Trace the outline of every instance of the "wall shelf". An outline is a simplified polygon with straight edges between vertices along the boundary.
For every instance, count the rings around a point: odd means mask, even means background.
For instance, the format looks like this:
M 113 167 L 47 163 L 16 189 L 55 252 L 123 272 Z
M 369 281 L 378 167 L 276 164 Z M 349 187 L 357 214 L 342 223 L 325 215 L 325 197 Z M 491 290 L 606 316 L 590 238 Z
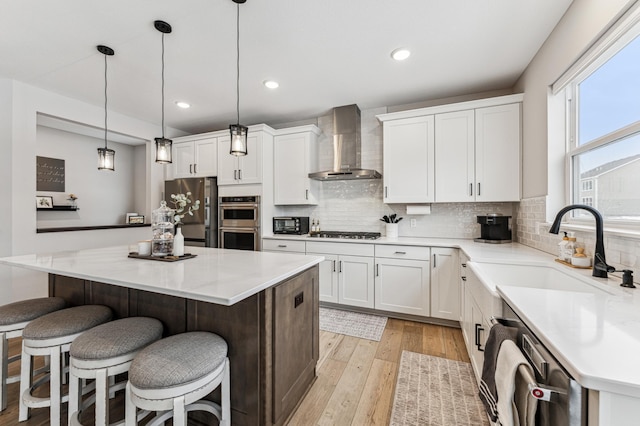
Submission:
M 58 206 L 54 206 L 51 208 L 37 208 L 37 211 L 76 211 L 80 209 L 77 207 L 64 205 L 60 205 Z

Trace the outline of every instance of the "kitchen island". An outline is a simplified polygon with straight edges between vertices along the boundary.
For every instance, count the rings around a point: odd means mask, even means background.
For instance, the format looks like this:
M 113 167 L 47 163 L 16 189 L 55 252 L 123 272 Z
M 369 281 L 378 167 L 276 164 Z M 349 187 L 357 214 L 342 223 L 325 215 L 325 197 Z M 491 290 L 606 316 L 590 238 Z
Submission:
M 116 318 L 135 316 L 151 316 L 163 321 L 166 336 L 194 330 L 212 331 L 228 341 L 231 372 L 231 392 L 232 422 L 239 425 L 279 425 L 284 423 L 315 379 L 315 369 L 319 354 L 318 291 L 318 265 L 324 258 L 316 256 L 188 247 L 188 251 L 197 257 L 173 262 L 129 258 L 126 246 L 0 258 L 1 263 L 49 273 L 49 295 L 62 297 L 72 306 L 87 304 L 110 305 Z M 217 390 L 212 398 L 219 399 Z

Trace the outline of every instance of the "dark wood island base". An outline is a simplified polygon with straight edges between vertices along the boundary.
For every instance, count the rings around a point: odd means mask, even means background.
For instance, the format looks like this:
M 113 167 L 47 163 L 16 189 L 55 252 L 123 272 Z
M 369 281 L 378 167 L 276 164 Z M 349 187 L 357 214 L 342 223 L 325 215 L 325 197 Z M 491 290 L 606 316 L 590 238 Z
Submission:
M 319 304 L 318 267 L 317 265 L 235 304 L 228 306 L 54 274 L 49 274 L 49 295 L 63 298 L 72 306 L 87 304 L 101 304 L 113 308 L 115 318 L 135 316 L 147 316 L 156 318 L 163 322 L 166 336 L 189 331 L 211 331 L 223 337 L 228 342 L 231 373 L 231 392 L 232 424 L 237 425 L 283 425 L 315 380 L 317 362 L 319 358 Z M 219 400 L 219 392 L 212 393 L 213 400 Z

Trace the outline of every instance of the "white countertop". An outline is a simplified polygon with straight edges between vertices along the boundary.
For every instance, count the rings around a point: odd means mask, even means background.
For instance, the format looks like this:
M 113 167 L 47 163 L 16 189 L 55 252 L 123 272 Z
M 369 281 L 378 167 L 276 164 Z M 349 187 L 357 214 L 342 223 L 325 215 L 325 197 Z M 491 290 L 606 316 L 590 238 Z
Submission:
M 555 256 L 517 243 L 501 244 L 479 243 L 466 239 L 416 238 L 399 237 L 395 239 L 383 238 L 375 240 L 345 240 L 350 243 L 387 244 L 454 247 L 462 249 L 469 257 L 471 268 L 488 290 L 496 296 L 503 298 L 532 330 L 538 338 L 556 357 L 580 385 L 587 388 L 640 398 L 640 370 L 638 358 L 640 352 L 640 286 L 634 290 L 620 287 L 621 277 L 609 275 L 609 279 L 593 278 L 591 269 L 576 269 L 554 262 Z M 533 278 L 519 274 L 492 274 L 490 264 L 512 265 L 515 272 L 518 266 L 542 267 L 556 270 L 557 274 L 547 274 L 553 279 L 571 282 L 573 286 L 583 285 L 578 289 L 572 289 L 562 283 L 549 282 L 541 284 L 541 288 L 514 286 Z M 301 239 L 316 241 L 346 241 L 306 237 L 274 236 L 268 238 Z
M 142 290 L 182 297 L 225 305 L 232 305 L 317 264 L 325 259 L 321 256 L 310 256 L 298 254 L 261 252 L 193 247 L 187 247 L 187 251 L 198 257 L 172 262 L 128 258 L 128 246 L 117 246 L 104 248 L 28 255 L 0 258 L 0 263 L 61 275 L 111 284 Z

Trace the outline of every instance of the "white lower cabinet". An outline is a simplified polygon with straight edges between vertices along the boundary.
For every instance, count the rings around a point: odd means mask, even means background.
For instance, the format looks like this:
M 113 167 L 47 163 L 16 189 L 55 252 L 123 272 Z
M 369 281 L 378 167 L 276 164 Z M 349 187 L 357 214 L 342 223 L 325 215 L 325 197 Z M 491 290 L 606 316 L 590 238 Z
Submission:
M 429 272 L 429 247 L 413 247 L 382 245 L 376 245 L 375 272 L 375 308 L 387 311 L 424 316 L 429 316 L 430 279 Z
M 359 244 L 307 241 L 306 246 L 306 254 L 311 255 L 320 255 L 325 257 L 325 261 L 321 264 L 319 273 L 320 287 L 320 301 L 336 303 L 353 306 L 368 308 L 374 308 L 374 246 L 370 244 Z
M 466 280 L 464 281 L 463 302 L 464 308 L 462 324 L 462 330 L 468 352 L 475 375 L 478 382 L 480 381 L 484 358 L 484 350 L 490 327 L 490 319 L 494 316 L 500 316 L 502 313 L 502 303 L 500 298 L 488 291 L 467 265 L 466 270 Z
M 431 276 L 431 316 L 438 318 L 456 321 L 460 319 L 460 295 L 458 250 L 454 248 L 433 247 L 431 250 L 432 255 Z

